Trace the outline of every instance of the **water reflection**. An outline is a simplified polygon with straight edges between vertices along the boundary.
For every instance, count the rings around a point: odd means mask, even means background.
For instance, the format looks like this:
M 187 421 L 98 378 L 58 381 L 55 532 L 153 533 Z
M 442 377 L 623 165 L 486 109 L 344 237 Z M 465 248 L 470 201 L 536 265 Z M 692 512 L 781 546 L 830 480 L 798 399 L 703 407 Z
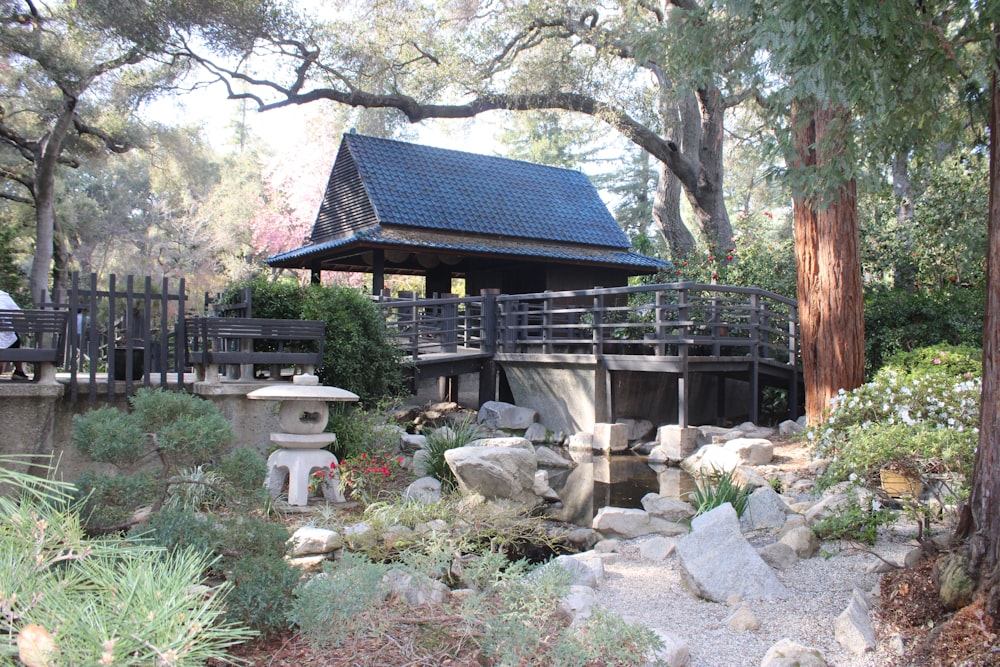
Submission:
M 595 455 L 585 450 L 569 450 L 568 454 L 577 464 L 573 469 L 549 469 L 549 484 L 562 498 L 562 509 L 552 513 L 553 518 L 582 526 L 591 526 L 593 518 L 599 509 L 606 506 L 629 508 L 641 508 L 641 498 L 650 492 L 687 501 L 688 495 L 694 488 L 694 482 L 690 475 L 679 468 L 656 464 L 649 466 L 646 457 L 632 454 L 610 455 Z

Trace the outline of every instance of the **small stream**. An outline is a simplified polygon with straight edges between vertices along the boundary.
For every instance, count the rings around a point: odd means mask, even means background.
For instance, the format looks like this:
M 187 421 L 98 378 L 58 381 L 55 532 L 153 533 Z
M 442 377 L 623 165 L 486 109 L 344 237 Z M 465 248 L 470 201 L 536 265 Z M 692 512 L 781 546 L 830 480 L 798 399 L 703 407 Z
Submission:
M 603 507 L 642 508 L 641 498 L 650 492 L 687 501 L 689 493 L 694 490 L 694 480 L 689 474 L 677 467 L 658 465 L 650 466 L 647 462 L 647 457 L 630 453 L 610 455 L 600 455 L 580 450 L 569 450 L 568 454 L 577 464 L 573 469 L 548 469 L 550 486 L 558 493 L 563 503 L 562 510 L 551 514 L 553 518 L 578 525 L 590 527 L 594 516 Z

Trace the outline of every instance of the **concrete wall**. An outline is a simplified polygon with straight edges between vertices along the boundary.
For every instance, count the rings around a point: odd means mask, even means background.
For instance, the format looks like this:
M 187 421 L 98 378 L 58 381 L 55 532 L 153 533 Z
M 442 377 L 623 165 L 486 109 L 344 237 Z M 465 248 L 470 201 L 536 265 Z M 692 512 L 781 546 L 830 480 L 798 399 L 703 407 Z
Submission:
M 109 404 L 106 400 L 89 403 L 85 388 L 77 402 L 68 401 L 64 386 L 29 383 L 0 382 L 0 422 L 3 426 L 3 433 L 0 437 L 0 454 L 18 454 L 51 455 L 58 461 L 61 477 L 73 481 L 85 470 L 100 470 L 101 466 L 80 455 L 72 444 L 72 417 Z M 237 433 L 233 446 L 251 447 L 265 455 L 270 446 L 270 433 L 278 431 L 277 402 L 246 399 L 246 394 L 266 383 L 235 383 L 215 387 L 201 383 L 191 383 L 185 388 L 212 401 L 233 424 Z M 124 394 L 124 383 L 117 383 L 117 399 L 112 405 L 124 411 L 127 405 Z M 16 466 L 22 470 L 40 472 L 39 468 L 32 469 L 25 464 Z M 107 387 L 103 382 L 98 390 L 106 397 Z
M 517 405 L 534 409 L 539 413 L 541 422 L 552 431 L 564 431 L 568 434 L 584 431 L 592 431 L 595 423 L 607 421 L 610 417 L 608 409 L 606 372 L 592 355 L 528 355 L 518 354 L 516 360 L 504 355 L 498 355 L 498 360 L 505 373 Z

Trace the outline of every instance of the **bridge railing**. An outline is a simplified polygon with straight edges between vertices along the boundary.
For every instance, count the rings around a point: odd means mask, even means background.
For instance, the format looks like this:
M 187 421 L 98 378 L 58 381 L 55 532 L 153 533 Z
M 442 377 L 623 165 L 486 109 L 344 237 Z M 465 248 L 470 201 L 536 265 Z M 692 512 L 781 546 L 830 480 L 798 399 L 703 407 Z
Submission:
M 409 359 L 416 361 L 423 355 L 469 353 L 492 354 L 492 311 L 495 307 L 494 297 L 457 297 L 445 294 L 428 299 L 417 298 L 415 293 L 402 292 L 395 297 L 383 296 L 378 299 L 388 326 L 398 345 Z M 484 322 L 490 326 L 484 328 Z
M 759 289 L 683 282 L 679 283 L 514 295 L 491 295 L 457 298 L 445 294 L 431 299 L 418 299 L 412 294 L 379 298 L 389 326 L 409 358 L 417 361 L 422 355 L 460 352 L 490 355 L 494 352 L 561 354 L 752 357 L 795 365 L 799 355 L 796 301 Z
M 501 296 L 497 298 L 500 314 L 499 350 L 506 352 L 571 352 L 601 354 L 641 354 L 661 356 L 753 356 L 788 364 L 795 364 L 799 356 L 796 301 L 760 289 L 681 282 L 676 283 L 587 290 Z

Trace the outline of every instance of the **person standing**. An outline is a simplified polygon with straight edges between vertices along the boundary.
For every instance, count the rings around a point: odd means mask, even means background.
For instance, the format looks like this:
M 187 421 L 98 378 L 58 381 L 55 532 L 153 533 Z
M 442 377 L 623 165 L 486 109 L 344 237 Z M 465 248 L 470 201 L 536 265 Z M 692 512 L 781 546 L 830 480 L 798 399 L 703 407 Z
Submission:
M 4 330 L 0 322 L 0 348 L 16 348 L 20 347 L 20 339 L 17 333 L 12 330 Z M 20 308 L 7 291 L 0 290 L 0 310 L 20 310 Z M 14 364 L 14 370 L 12 374 L 12 379 L 26 380 L 27 376 L 24 370 L 24 363 L 17 360 Z

